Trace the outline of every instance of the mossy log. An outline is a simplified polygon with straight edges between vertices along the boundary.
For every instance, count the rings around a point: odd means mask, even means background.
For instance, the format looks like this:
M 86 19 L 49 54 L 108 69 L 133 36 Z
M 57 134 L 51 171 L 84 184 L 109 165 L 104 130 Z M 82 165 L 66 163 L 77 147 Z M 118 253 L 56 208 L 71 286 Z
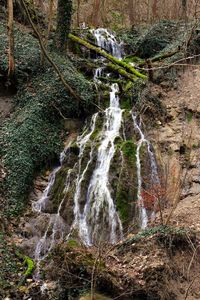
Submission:
M 172 52 L 168 52 L 162 53 L 156 56 L 151 59 L 147 59 L 147 60 L 143 61 L 137 65 L 141 66 L 140 67 L 144 65 L 148 62 L 151 64 L 152 63 L 161 61 L 167 58 L 169 58 L 173 56 L 179 52 L 179 50 L 176 50 Z
M 110 63 L 106 66 L 114 72 L 119 74 L 129 80 L 133 82 L 135 82 L 137 79 L 138 78 L 134 75 L 129 73 L 124 69 L 119 66 L 118 66 L 114 64 Z
M 131 66 L 124 62 L 114 57 L 98 47 L 93 45 L 87 41 L 80 38 L 72 34 L 69 34 L 68 37 L 75 42 L 93 51 L 94 51 L 107 59 L 111 62 L 116 65 L 121 69 L 125 69 L 124 72 L 132 74 L 137 77 L 144 79 L 144 80 L 147 79 L 147 76 L 143 74 L 138 71 L 132 66 Z

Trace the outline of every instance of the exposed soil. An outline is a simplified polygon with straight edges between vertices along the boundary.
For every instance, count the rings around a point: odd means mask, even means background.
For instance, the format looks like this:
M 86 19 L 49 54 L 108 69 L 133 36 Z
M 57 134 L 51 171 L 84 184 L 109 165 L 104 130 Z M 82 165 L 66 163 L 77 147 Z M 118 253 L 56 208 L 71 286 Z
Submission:
M 13 107 L 13 97 L 10 95 L 11 96 L 7 95 L 2 96 L 0 93 L 0 123 L 7 117 L 9 116 L 12 111 Z
M 200 211 L 200 163 L 199 165 L 200 154 L 200 70 L 197 66 L 192 69 L 190 67 L 183 72 L 178 80 L 176 89 L 168 90 L 162 90 L 163 98 L 163 102 L 166 107 L 167 114 L 165 122 L 159 124 L 156 130 L 153 131 L 151 137 L 154 141 L 154 144 L 160 157 L 160 160 L 167 170 L 164 175 L 168 177 L 168 188 L 170 192 L 169 200 L 176 209 L 170 221 L 173 225 L 189 227 L 199 231 L 200 227 L 199 213 Z M 175 192 L 181 200 L 176 207 L 175 202 Z M 169 210 L 166 210 L 165 215 L 169 215 Z

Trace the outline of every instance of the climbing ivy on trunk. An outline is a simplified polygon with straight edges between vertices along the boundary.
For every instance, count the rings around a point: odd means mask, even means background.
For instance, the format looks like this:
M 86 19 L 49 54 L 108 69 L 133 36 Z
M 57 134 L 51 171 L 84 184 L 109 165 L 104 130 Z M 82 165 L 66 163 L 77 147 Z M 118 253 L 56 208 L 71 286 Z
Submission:
M 72 14 L 73 5 L 72 4 L 72 0 L 58 0 L 57 13 L 57 25 L 56 44 L 58 49 L 62 52 L 66 49 L 66 44 L 68 35 L 70 31 L 71 20 Z

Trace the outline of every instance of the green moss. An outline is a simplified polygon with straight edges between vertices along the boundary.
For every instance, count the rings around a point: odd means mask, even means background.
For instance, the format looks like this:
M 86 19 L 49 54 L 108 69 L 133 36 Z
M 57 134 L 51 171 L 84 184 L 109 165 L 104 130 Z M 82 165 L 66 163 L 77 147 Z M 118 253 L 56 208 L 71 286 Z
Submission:
M 144 62 L 144 60 L 136 56 L 130 56 L 126 57 L 123 61 L 126 63 L 133 63 L 140 64 Z
M 24 258 L 24 264 L 28 265 L 27 266 L 27 268 L 24 274 L 25 277 L 27 277 L 31 276 L 35 268 L 35 263 L 30 257 L 26 256 Z
M 78 242 L 75 240 L 71 239 L 67 241 L 67 246 L 69 246 L 71 248 L 76 248 L 80 246 Z
M 67 173 L 69 168 L 67 167 L 63 167 L 57 172 L 54 184 L 50 194 L 50 201 L 52 202 L 53 206 L 53 210 L 56 211 L 57 211 L 58 207 L 62 200 L 64 196 L 64 191 L 66 179 Z
M 190 123 L 191 122 L 193 117 L 193 113 L 190 111 L 188 111 L 186 115 L 187 122 Z
M 123 99 L 122 103 L 121 104 L 121 109 L 125 109 L 129 111 L 132 109 L 133 104 L 132 103 L 132 99 L 130 97 L 126 97 L 126 99 Z
M 137 77 L 141 78 L 145 80 L 147 79 L 147 76 L 143 74 L 138 71 L 133 67 L 122 61 L 114 57 L 103 50 L 87 42 L 87 41 L 80 38 L 74 35 L 70 34 L 69 33 L 69 38 L 78 43 L 84 46 L 89 49 L 94 51 L 100 54 L 119 66 L 120 66 L 130 73 L 135 75 Z
M 100 294 L 95 293 L 93 296 L 94 296 L 93 300 L 112 300 L 111 298 Z M 82 296 L 80 296 L 82 297 L 78 299 L 83 300 L 91 300 L 91 293 L 87 293 L 89 294 L 86 294 Z
M 120 139 L 117 142 L 117 147 L 122 151 L 124 158 L 124 165 L 119 180 L 117 187 L 116 198 L 116 203 L 117 209 L 119 212 L 120 217 L 123 223 L 128 224 L 128 221 L 131 214 L 131 210 L 133 209 L 133 202 L 135 195 L 134 183 L 136 177 L 134 176 L 136 165 L 136 149 L 137 147 L 133 140 L 130 140 L 124 141 Z
M 121 149 L 124 155 L 130 162 L 135 163 L 136 159 L 136 151 L 137 147 L 135 143 L 131 140 L 126 140 L 128 141 L 124 141 L 121 146 Z
M 125 222 L 127 222 L 129 215 L 129 205 L 128 207 L 129 196 L 127 192 L 128 191 L 123 190 L 123 188 L 121 184 L 119 188 L 118 186 L 118 189 L 116 197 L 117 210 L 119 211 L 121 221 L 124 223 Z
M 103 118 L 98 116 L 96 120 L 95 128 L 93 133 L 92 134 L 90 138 L 91 141 L 92 139 L 92 141 L 97 139 L 99 136 L 102 130 L 103 124 Z

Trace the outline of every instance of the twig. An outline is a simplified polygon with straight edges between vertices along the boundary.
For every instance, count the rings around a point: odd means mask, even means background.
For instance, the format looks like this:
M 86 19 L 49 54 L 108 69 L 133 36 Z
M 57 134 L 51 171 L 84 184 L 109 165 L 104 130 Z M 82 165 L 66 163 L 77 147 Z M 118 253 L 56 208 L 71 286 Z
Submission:
M 65 120 L 69 120 L 70 118 L 65 117 L 60 110 L 56 105 L 52 103 L 52 105 L 59 113 L 61 117 Z
M 172 66 L 176 65 L 180 65 L 178 63 L 186 60 L 190 60 L 195 58 L 200 57 L 200 54 L 198 54 L 196 55 L 191 56 L 184 58 L 183 58 L 174 62 L 170 64 L 165 65 L 158 67 L 152 67 L 151 69 L 147 68 L 136 67 L 138 68 L 136 69 L 147 71 L 151 70 L 155 70 L 169 68 Z M 183 64 L 186 65 L 188 64 Z
M 189 285 L 186 292 L 184 300 L 186 300 L 188 296 L 189 291 L 192 286 L 194 282 L 198 277 L 199 276 L 196 276 Z
M 200 244 L 195 250 L 193 253 L 193 255 L 191 259 L 190 263 L 188 267 L 187 273 L 187 277 L 189 280 L 189 275 L 192 264 L 195 257 L 197 251 L 200 246 Z
M 45 48 L 39 32 L 34 24 L 32 20 L 29 12 L 25 2 L 24 0 L 21 0 L 22 5 L 26 13 L 28 19 L 33 30 L 37 37 L 42 51 L 45 57 L 52 66 L 55 71 L 58 75 L 59 77 L 66 89 L 76 100 L 81 101 L 82 101 L 81 97 L 76 94 L 76 93 L 66 81 L 63 76 L 61 72 L 53 61 L 50 57 Z

